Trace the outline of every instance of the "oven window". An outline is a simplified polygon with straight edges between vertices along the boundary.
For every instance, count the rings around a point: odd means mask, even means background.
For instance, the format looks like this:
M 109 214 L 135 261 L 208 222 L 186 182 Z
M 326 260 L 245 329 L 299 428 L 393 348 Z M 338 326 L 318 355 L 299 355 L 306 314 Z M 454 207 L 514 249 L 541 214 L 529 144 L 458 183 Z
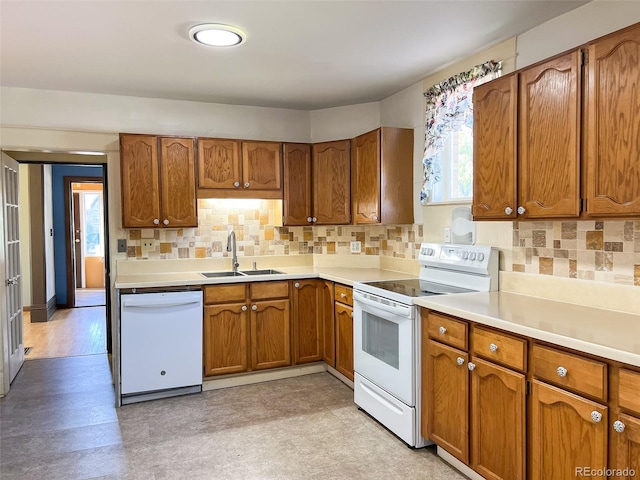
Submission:
M 363 350 L 374 357 L 396 369 L 399 369 L 399 325 L 387 320 L 374 315 L 368 312 L 363 312 L 362 345 Z

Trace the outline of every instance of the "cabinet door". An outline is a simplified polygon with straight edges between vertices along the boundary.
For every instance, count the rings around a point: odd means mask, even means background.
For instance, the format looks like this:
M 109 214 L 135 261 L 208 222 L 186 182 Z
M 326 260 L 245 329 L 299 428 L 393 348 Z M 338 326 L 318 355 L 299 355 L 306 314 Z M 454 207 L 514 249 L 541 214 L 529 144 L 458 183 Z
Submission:
M 284 181 L 283 204 L 284 225 L 309 225 L 312 223 L 311 172 L 311 146 L 307 144 L 284 144 L 283 149 L 284 154 L 283 159 L 284 168 L 283 177 Z
M 474 116 L 473 197 L 472 213 L 475 219 L 499 219 L 516 218 L 516 195 L 517 161 L 516 154 L 517 75 L 508 75 L 476 87 L 473 94 Z
M 518 206 L 524 208 L 524 216 L 530 218 L 575 217 L 580 215 L 581 84 L 580 51 L 576 50 L 566 55 L 522 71 L 519 78 L 518 171 Z
M 336 335 L 336 370 L 343 374 L 352 381 L 354 380 L 353 359 L 353 308 L 349 306 L 335 302 L 335 309 Z
M 324 282 L 320 280 L 300 280 L 294 282 L 293 295 L 293 312 L 292 316 L 293 332 L 293 342 L 294 364 L 318 361 L 322 359 L 322 350 L 321 346 L 322 334 L 322 289 Z
M 523 375 L 473 356 L 472 363 L 475 367 L 471 374 L 471 443 L 472 447 L 471 464 L 473 469 L 488 480 L 522 480 L 526 479 L 525 466 L 526 439 L 525 434 L 526 417 L 525 412 L 525 397 L 526 379 Z
M 313 211 L 316 218 L 316 224 L 334 225 L 339 224 L 349 224 L 351 220 L 350 162 L 350 140 L 313 144 Z
M 612 428 L 611 437 L 613 458 L 609 468 L 623 471 L 623 475 L 618 475 L 614 478 L 628 480 L 634 480 L 640 473 L 640 419 L 625 414 L 615 415 L 615 420 L 622 423 L 623 431 L 619 432 Z M 630 470 L 634 471 L 635 475 L 630 475 Z M 619 427 L 620 424 L 617 425 L 611 424 Z
M 334 286 L 333 282 L 324 281 L 321 290 L 322 314 L 323 356 L 323 360 L 332 367 L 336 367 L 335 315 L 334 314 Z
M 236 140 L 205 138 L 198 138 L 198 187 L 206 189 L 240 189 L 241 173 L 240 150 L 240 142 Z
M 640 214 L 640 94 L 640 24 L 630 27 L 589 45 L 587 92 L 588 99 L 586 136 L 587 142 L 587 214 L 601 216 L 631 215 L 636 216 Z
M 530 444 L 531 472 L 531 480 L 573 479 L 579 476 L 576 469 L 605 470 L 607 466 L 607 408 L 601 405 L 558 388 L 534 380 L 533 384 Z M 606 476 L 591 476 L 597 479 L 604 480 Z
M 251 365 L 253 370 L 273 368 L 291 365 L 290 344 L 290 301 L 286 300 L 279 300 L 259 302 L 251 304 L 251 354 L 252 360 Z
M 159 178 L 157 148 L 157 137 L 153 136 L 121 134 L 120 141 L 122 191 L 123 228 L 139 227 L 152 227 L 159 225 L 160 213 Z
M 246 189 L 255 190 L 274 190 L 278 191 L 282 189 L 282 179 L 281 144 L 272 142 L 255 142 L 247 141 L 242 143 L 242 187 Z
M 361 135 L 353 139 L 353 145 L 351 169 L 352 186 L 353 224 L 361 224 L 380 223 L 380 190 L 381 184 L 380 129 Z
M 469 384 L 468 355 L 464 352 L 433 341 L 429 340 L 424 344 L 422 363 L 423 368 L 422 377 L 422 409 L 421 416 L 423 437 L 431 440 L 464 463 L 469 464 Z
M 248 365 L 247 307 L 245 303 L 236 304 L 205 306 L 204 311 L 204 375 L 208 376 L 242 372 L 247 371 Z
M 162 187 L 161 192 L 162 217 L 161 224 L 167 227 L 198 227 L 197 218 L 194 145 L 194 140 L 190 138 L 174 138 L 162 137 L 160 141 L 160 170 Z

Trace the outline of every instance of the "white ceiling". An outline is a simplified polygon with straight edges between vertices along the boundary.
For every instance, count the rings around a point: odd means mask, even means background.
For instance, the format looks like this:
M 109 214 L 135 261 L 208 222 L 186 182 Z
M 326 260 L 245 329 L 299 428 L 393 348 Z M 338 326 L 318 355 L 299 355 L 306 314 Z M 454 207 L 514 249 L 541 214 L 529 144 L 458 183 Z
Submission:
M 3 86 L 163 98 L 232 104 L 312 110 L 382 100 L 445 66 L 487 46 L 516 35 L 587 2 L 583 1 L 493 0 L 336 1 L 270 0 L 200 1 L 68 0 L 58 1 L 0 0 L 0 82 Z M 189 27 L 200 23 L 226 23 L 247 31 L 247 43 L 237 48 L 218 49 L 196 45 L 188 37 Z

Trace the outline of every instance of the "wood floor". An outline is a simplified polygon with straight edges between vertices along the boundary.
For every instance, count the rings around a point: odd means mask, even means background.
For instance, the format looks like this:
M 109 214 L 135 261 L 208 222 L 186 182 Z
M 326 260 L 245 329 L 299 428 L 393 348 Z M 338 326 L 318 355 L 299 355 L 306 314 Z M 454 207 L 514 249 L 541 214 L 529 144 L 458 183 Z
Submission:
M 24 330 L 24 348 L 32 347 L 25 356 L 26 360 L 100 354 L 106 353 L 106 333 L 105 306 L 57 310 L 48 322 L 30 323 L 30 312 L 24 312 L 23 318 Z
M 106 305 L 105 294 L 105 288 L 78 288 L 75 292 L 75 307 L 102 306 Z

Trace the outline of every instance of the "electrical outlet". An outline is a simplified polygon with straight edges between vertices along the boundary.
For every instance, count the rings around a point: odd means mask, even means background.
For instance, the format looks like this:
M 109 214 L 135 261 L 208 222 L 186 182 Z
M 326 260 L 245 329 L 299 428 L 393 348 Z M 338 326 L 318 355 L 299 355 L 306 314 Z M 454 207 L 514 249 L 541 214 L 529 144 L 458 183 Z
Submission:
M 125 239 L 118 239 L 117 242 L 117 252 L 120 253 L 126 253 L 127 251 L 127 240 Z
M 361 242 L 359 241 L 351 241 L 350 244 L 350 252 L 353 253 L 361 253 Z
M 450 243 L 451 241 L 451 231 L 450 227 L 445 227 L 444 230 L 444 242 L 446 243 Z
M 141 242 L 141 249 L 144 251 L 153 250 L 155 247 L 155 239 L 142 239 Z

